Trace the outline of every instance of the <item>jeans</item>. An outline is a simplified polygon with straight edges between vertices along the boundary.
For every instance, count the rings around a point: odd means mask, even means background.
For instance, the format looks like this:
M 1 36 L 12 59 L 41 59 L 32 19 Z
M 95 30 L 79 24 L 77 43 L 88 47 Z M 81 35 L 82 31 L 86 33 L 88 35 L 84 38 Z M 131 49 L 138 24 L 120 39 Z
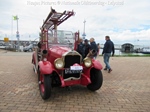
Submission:
M 104 53 L 103 57 L 104 59 L 104 63 L 106 64 L 106 68 L 108 69 L 112 69 L 111 68 L 109 64 L 109 59 L 111 55 L 111 53 Z

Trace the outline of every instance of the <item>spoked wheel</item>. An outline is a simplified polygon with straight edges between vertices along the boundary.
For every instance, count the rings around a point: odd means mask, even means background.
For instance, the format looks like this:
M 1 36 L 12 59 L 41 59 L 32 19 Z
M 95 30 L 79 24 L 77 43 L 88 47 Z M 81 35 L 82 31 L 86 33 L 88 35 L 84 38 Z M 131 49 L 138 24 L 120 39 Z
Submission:
M 51 79 L 50 75 L 40 75 L 40 73 L 38 73 L 39 85 L 40 92 L 41 96 L 44 100 L 48 99 L 51 95 L 51 88 L 52 90 L 51 85 Z
M 90 76 L 91 82 L 88 86 L 87 84 L 87 88 L 92 91 L 96 91 L 97 90 L 101 87 L 103 82 L 103 78 L 101 70 L 93 69 L 90 71 Z

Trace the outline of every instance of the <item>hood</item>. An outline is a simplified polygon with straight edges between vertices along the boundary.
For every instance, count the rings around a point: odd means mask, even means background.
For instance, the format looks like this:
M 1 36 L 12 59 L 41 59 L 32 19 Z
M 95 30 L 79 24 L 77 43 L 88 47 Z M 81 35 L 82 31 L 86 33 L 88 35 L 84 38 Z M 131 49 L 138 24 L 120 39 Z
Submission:
M 60 57 L 64 54 L 69 51 L 71 51 L 71 48 L 66 47 L 62 46 L 52 46 L 54 47 L 50 48 L 51 54 L 56 56 L 59 57 Z

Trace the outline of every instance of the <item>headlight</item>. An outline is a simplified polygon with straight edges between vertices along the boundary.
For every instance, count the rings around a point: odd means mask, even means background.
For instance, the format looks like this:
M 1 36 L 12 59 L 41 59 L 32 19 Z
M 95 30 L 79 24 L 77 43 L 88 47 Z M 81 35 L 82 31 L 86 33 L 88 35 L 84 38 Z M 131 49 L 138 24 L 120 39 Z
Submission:
M 60 58 L 59 58 L 55 60 L 54 63 L 55 67 L 58 69 L 62 69 L 64 66 L 64 61 Z
M 92 60 L 89 58 L 87 57 L 83 60 L 84 62 L 85 67 L 90 67 L 92 64 Z

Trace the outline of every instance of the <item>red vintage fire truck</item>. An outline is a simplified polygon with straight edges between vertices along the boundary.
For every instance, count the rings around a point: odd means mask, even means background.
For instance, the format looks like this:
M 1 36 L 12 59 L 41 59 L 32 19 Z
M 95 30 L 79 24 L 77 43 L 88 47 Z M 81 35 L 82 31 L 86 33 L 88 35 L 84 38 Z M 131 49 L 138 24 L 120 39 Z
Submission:
M 78 42 L 79 40 L 79 32 L 73 33 L 69 31 L 61 31 L 57 30 L 57 26 L 58 26 L 70 17 L 74 15 L 74 11 L 65 11 L 61 13 L 57 12 L 53 9 L 51 7 L 51 10 L 46 19 L 43 23 L 42 27 L 39 29 L 41 30 L 40 35 L 39 44 L 38 42 L 38 47 L 33 53 L 32 58 L 32 62 L 34 66 L 34 71 L 37 73 L 38 77 L 39 88 L 41 96 L 44 100 L 48 99 L 51 95 L 52 89 L 54 87 L 69 87 L 73 85 L 81 85 L 86 86 L 89 90 L 94 91 L 95 91 L 101 88 L 103 82 L 103 78 L 101 70 L 102 69 L 102 65 L 101 64 L 98 60 L 87 57 L 83 59 L 81 55 L 76 51 Z

